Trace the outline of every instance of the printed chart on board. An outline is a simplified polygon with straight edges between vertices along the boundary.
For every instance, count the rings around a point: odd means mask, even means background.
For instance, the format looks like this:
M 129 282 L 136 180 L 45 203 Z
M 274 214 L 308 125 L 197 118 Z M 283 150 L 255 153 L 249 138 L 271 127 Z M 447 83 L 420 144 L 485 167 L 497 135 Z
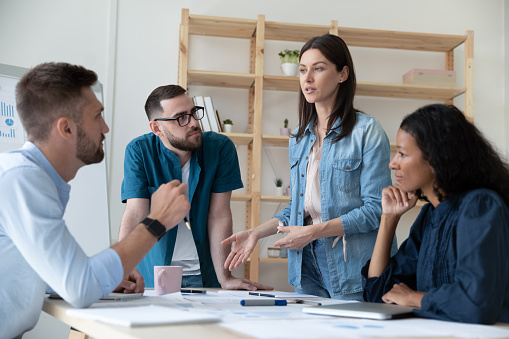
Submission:
M 20 121 L 15 102 L 15 86 L 18 80 L 5 77 L 0 77 L 0 151 L 8 149 L 15 149 L 22 146 L 26 139 L 24 130 Z

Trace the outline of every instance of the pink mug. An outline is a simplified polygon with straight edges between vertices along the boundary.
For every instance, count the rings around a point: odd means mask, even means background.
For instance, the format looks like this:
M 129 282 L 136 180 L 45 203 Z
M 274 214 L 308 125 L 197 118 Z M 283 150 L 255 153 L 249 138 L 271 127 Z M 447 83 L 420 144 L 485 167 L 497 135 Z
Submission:
M 154 279 L 155 295 L 162 295 L 171 293 L 180 292 L 182 280 L 183 268 L 182 266 L 154 266 Z

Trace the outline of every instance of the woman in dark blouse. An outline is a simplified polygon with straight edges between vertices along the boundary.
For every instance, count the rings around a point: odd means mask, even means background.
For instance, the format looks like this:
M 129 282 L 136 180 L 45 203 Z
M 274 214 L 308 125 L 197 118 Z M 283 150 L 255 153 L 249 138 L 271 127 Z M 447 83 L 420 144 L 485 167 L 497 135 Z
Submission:
M 509 322 L 509 208 L 509 168 L 474 125 L 468 122 L 460 111 L 453 106 L 430 105 L 421 108 L 404 119 L 397 134 L 397 153 L 389 165 L 395 172 L 395 178 L 398 183 L 383 190 L 381 223 L 372 257 L 362 270 L 364 286 L 364 297 L 366 301 L 392 303 L 415 307 L 417 316 L 461 322 L 480 323 Z M 396 255 L 390 259 L 390 248 L 398 222 L 402 214 L 414 207 L 418 198 L 430 202 L 425 205 L 411 229 L 409 237 L 400 247 Z

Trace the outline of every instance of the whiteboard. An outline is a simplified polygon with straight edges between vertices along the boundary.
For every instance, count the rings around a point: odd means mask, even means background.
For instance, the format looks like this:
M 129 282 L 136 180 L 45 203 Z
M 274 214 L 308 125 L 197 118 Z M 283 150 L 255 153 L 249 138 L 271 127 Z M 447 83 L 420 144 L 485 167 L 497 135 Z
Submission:
M 93 255 L 110 246 L 110 227 L 107 188 L 107 170 L 106 159 L 98 164 L 89 165 L 80 169 L 74 179 L 69 182 L 71 186 L 70 198 L 64 218 L 71 233 L 80 245 L 89 256 Z M 15 87 L 22 75 L 26 73 L 28 69 L 4 64 L 0 64 L 0 153 L 21 148 L 26 140 L 26 134 L 20 122 L 15 106 Z M 99 82 L 92 87 L 99 101 L 103 102 L 102 86 Z M 107 149 L 105 141 L 104 143 L 105 155 Z

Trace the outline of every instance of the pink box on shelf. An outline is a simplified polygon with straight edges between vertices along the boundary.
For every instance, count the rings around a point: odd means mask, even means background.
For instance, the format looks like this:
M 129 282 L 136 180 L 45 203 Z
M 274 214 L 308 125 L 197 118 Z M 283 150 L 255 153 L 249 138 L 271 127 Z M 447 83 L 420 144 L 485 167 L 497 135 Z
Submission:
M 405 84 L 426 85 L 433 86 L 452 87 L 456 87 L 456 72 L 454 71 L 439 70 L 423 69 L 413 69 L 403 75 L 403 83 Z

